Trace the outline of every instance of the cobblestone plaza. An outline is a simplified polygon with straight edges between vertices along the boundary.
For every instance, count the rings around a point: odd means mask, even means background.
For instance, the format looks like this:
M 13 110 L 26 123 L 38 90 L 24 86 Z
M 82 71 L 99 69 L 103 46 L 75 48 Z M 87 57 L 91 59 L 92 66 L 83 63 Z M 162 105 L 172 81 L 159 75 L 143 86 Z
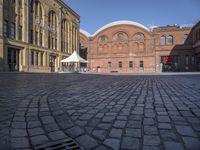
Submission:
M 134 149 L 149 150 L 184 150 L 188 149 L 195 150 L 200 150 L 200 75 L 194 75 L 136 75 L 132 76 L 108 75 L 60 74 L 32 74 L 0 73 L 0 80 L 0 149 L 37 149 L 53 144 L 57 146 L 64 141 L 70 139 L 74 146 L 87 150 L 130 150 Z

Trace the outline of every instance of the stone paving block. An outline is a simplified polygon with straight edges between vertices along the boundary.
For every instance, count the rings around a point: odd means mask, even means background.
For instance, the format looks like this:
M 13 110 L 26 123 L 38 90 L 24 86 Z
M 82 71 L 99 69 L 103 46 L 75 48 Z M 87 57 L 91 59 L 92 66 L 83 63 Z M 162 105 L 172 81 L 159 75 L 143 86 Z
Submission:
M 91 137 L 87 135 L 83 135 L 81 136 L 77 138 L 76 137 L 76 141 L 86 149 L 89 150 L 93 150 L 96 146 L 97 148 L 98 144 L 96 140 L 95 140 Z
M 106 136 L 107 132 L 106 130 L 94 130 L 92 133 L 92 135 L 100 140 L 104 140 Z
M 109 136 L 112 137 L 117 138 L 121 138 L 122 134 L 122 129 L 116 129 L 114 128 L 110 131 Z
M 167 123 L 159 123 L 158 126 L 159 129 L 172 129 L 171 124 Z
M 83 129 L 77 126 L 74 126 L 74 127 L 67 129 L 66 132 L 70 137 L 75 138 L 79 136 L 84 134 L 85 132 Z
M 29 142 L 27 138 L 23 137 L 15 137 L 17 138 L 12 138 L 11 141 L 11 147 L 14 149 L 18 149 L 29 148 L 30 144 L 29 146 Z
M 138 138 L 142 137 L 142 133 L 141 129 L 140 129 L 126 128 L 125 133 L 126 136 L 134 137 L 138 137 Z
M 115 120 L 115 116 L 104 116 L 102 120 L 104 122 L 108 122 L 109 123 L 114 121 Z
M 184 150 L 184 147 L 180 144 L 182 143 L 172 142 L 164 142 L 164 144 L 165 150 Z
M 157 135 L 158 133 L 158 129 L 154 126 L 144 126 L 144 133 L 150 135 Z
M 126 149 L 131 149 L 131 150 L 135 149 L 139 149 L 140 148 L 140 144 L 139 139 L 130 137 L 123 137 L 122 141 L 121 148 Z
M 63 131 L 54 131 L 49 133 L 48 132 L 48 136 L 52 139 L 51 140 L 55 141 L 66 138 L 67 137 Z
M 183 137 L 183 140 L 187 149 L 198 150 L 200 149 L 200 139 L 199 138 L 187 137 Z
M 41 128 L 34 128 L 32 129 L 28 129 L 28 132 L 30 136 L 41 135 L 41 134 L 45 134 L 45 131 Z
M 120 140 L 119 139 L 115 139 L 109 138 L 111 139 L 106 139 L 103 144 L 104 144 L 109 147 L 113 149 L 111 150 L 119 150 L 120 148 Z
M 170 122 L 170 118 L 167 116 L 157 116 L 158 122 L 170 123 L 168 122 Z
M 30 138 L 32 145 L 34 145 L 34 146 L 46 143 L 48 140 L 47 136 L 45 135 L 37 135 L 39 136 L 34 136 Z
M 159 136 L 155 136 L 145 135 L 143 137 L 143 145 L 157 146 L 160 145 L 160 137 Z
M 45 117 L 41 117 L 41 119 L 44 124 L 55 123 L 55 121 L 53 117 L 51 116 L 43 116 Z
M 11 136 L 14 137 L 23 137 L 27 136 L 27 132 L 26 129 L 12 129 L 11 132 Z
M 189 136 L 196 137 L 197 137 L 197 135 L 194 131 L 190 126 L 179 126 L 181 125 L 178 126 L 177 124 L 176 128 L 177 132 L 181 135 Z
M 107 131 L 110 127 L 111 129 L 112 124 L 111 126 L 111 123 L 100 123 L 100 125 L 99 123 L 97 127 L 101 129 L 106 129 Z
M 126 121 L 121 121 L 117 120 L 116 122 L 115 120 L 113 127 L 118 128 L 124 128 L 126 124 Z

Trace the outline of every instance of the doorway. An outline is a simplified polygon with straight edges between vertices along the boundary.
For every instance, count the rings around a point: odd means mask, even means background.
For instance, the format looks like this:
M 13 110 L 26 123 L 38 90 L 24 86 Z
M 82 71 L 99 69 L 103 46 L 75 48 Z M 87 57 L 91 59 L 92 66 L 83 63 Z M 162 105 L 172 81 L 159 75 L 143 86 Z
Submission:
M 7 55 L 8 65 L 9 71 L 19 71 L 19 49 L 12 48 L 8 48 Z

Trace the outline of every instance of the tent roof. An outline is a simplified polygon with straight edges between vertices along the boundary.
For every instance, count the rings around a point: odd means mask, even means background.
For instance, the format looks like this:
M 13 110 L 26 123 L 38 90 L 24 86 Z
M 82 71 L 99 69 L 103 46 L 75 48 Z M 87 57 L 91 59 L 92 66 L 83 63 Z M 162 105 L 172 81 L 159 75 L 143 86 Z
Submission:
M 60 61 L 63 62 L 74 62 L 87 63 L 87 61 L 79 56 L 75 50 L 73 53 L 73 55 L 72 53 L 69 57 L 62 60 Z

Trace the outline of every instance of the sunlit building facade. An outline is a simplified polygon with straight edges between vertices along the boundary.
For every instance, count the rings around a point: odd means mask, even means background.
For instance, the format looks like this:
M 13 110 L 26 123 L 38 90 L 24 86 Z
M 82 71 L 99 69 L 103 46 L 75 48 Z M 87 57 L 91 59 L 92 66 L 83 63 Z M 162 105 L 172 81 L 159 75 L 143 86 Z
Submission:
M 81 49 L 87 53 L 88 69 L 92 72 L 97 72 L 108 73 L 112 72 L 125 73 L 152 72 L 157 72 L 174 71 L 178 72 L 183 71 L 198 71 L 198 65 L 197 56 L 194 48 L 191 36 L 192 27 L 184 26 L 178 26 L 176 25 L 172 26 L 154 27 L 150 29 L 139 23 L 130 21 L 118 21 L 107 24 L 98 30 L 92 35 L 85 31 L 80 29 L 80 35 Z
M 61 60 L 69 56 L 74 50 L 79 51 L 79 36 L 80 16 L 69 7 L 61 0 L 0 0 L 0 71 L 9 71 L 32 72 L 58 72 L 61 68 Z

